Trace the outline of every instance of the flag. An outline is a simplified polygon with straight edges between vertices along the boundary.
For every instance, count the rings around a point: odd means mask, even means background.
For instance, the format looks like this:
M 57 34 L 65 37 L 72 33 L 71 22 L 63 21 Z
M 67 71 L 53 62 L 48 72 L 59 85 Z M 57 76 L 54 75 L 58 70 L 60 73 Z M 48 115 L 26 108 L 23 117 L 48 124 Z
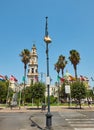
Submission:
M 60 76 L 57 76 L 57 81 L 60 81 Z
M 0 79 L 1 81 L 5 81 L 6 80 L 4 76 L 0 75 Z
M 85 81 L 89 81 L 88 77 L 84 76 L 85 80 Z
M 24 75 L 22 78 L 23 83 L 24 81 L 25 83 L 25 79 L 26 79 Z
M 64 78 L 60 78 L 60 81 L 63 82 L 64 82 L 65 79 Z
M 76 79 L 76 78 L 70 75 L 69 76 L 69 81 L 75 81 Z
M 57 81 L 65 82 L 63 81 L 66 79 L 59 77 L 61 76 L 57 76 Z
M 80 80 L 85 81 L 89 81 L 88 77 L 80 75 Z
M 80 74 L 80 79 L 81 81 L 85 81 L 85 78 L 81 75 Z
M 10 81 L 14 81 L 17 82 L 18 81 L 12 74 L 10 77 Z
M 8 80 L 8 76 L 6 74 L 5 76 L 5 80 Z

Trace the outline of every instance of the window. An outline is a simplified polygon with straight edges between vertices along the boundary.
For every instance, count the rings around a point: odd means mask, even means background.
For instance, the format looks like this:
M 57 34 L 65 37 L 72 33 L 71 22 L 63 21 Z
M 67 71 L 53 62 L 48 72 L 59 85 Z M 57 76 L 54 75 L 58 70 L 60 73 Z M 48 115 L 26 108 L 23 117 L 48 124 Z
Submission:
M 34 73 L 34 68 L 32 68 L 31 72 Z
M 38 72 L 36 68 L 36 74 Z

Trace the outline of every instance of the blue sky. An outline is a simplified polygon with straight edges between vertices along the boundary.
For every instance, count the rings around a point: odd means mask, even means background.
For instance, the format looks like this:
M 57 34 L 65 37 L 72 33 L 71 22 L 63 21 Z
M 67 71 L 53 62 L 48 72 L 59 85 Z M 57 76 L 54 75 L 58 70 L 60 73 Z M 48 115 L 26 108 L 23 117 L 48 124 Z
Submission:
M 0 74 L 2 75 L 6 75 L 10 76 L 11 74 L 13 75 L 21 82 L 24 70 L 23 69 L 23 64 L 19 55 L 24 48 L 31 50 L 33 44 L 35 43 L 37 48 L 39 69 L 38 67 L 38 69 L 39 73 L 44 72 L 42 73 L 46 73 L 46 63 L 45 44 L 43 40 L 44 39 L 45 31 L 45 17 L 48 16 L 48 31 L 50 36 L 52 40 L 52 42 L 49 46 L 49 59 L 50 75 L 53 80 L 53 84 L 57 79 L 57 74 L 54 69 L 54 65 L 57 61 L 60 54 L 64 55 L 68 60 L 70 50 L 75 49 L 80 53 L 81 60 L 78 66 L 77 67 L 78 71 L 78 76 L 83 75 L 83 76 L 87 76 L 90 80 L 90 84 L 94 86 L 94 83 L 91 81 L 90 76 L 94 77 L 94 60 L 93 56 L 94 50 L 94 0 L 39 0 L 0 0 L 0 57 L 1 55 L 0 62 Z M 74 76 L 74 71 L 73 67 L 69 61 L 64 71 L 66 72 L 66 70 Z

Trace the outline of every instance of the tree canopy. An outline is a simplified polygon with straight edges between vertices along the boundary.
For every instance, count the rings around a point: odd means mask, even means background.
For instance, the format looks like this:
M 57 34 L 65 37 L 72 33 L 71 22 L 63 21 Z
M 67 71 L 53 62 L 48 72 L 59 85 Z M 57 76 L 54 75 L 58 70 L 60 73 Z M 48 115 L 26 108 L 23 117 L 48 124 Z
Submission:
M 62 78 L 64 73 L 64 69 L 66 66 L 67 62 L 65 56 L 61 55 L 60 55 L 58 59 L 58 60 L 54 66 L 55 66 L 55 69 L 59 75 L 59 73 L 61 69 L 62 76 Z
M 70 50 L 70 54 L 69 59 L 71 62 L 74 68 L 75 73 L 75 77 L 77 80 L 77 65 L 80 61 L 80 55 L 78 51 L 74 50 Z
M 42 102 L 45 96 L 45 93 L 46 87 L 44 83 L 43 83 L 40 82 L 36 83 L 32 85 L 31 86 L 31 99 L 32 97 L 37 105 L 38 106 L 39 106 L 39 102 Z
M 81 99 L 84 99 L 86 97 L 86 93 L 87 91 L 84 83 L 78 80 L 74 82 L 71 84 L 71 97 L 75 100 L 79 102 L 80 108 L 81 106 Z

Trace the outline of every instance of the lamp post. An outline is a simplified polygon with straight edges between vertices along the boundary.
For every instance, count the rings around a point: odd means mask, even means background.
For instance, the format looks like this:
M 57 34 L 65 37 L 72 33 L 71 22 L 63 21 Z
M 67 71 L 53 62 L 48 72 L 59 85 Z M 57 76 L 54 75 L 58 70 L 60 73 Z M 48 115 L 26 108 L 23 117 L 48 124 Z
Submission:
M 48 94 L 48 110 L 46 116 L 46 127 L 47 129 L 51 129 L 52 123 L 52 115 L 50 111 L 50 83 L 49 70 L 49 54 L 48 53 L 49 51 L 48 46 L 50 42 L 51 44 L 51 40 L 49 36 L 48 35 L 48 26 L 47 28 L 48 24 L 47 21 L 48 17 L 46 17 L 46 22 L 45 31 L 45 35 L 44 40 L 46 44 L 46 53 L 47 67 L 47 74 L 46 81 L 48 92 L 47 90 Z

